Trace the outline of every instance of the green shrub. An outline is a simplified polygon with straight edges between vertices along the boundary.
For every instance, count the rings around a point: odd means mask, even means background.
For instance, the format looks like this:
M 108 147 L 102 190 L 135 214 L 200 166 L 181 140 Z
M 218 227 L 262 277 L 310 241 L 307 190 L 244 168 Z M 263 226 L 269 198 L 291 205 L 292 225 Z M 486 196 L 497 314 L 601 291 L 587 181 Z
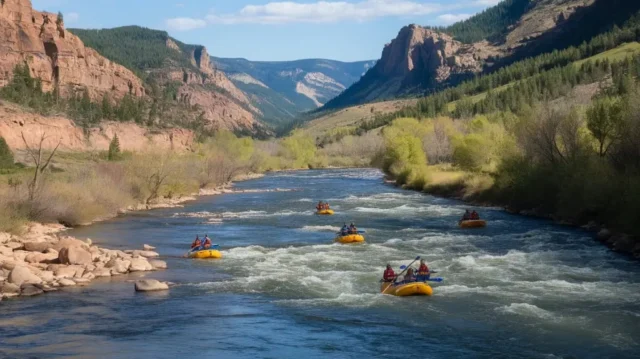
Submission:
M 0 170 L 5 169 L 10 169 L 14 167 L 14 159 L 13 154 L 11 150 L 8 146 L 6 142 L 3 137 L 0 136 Z

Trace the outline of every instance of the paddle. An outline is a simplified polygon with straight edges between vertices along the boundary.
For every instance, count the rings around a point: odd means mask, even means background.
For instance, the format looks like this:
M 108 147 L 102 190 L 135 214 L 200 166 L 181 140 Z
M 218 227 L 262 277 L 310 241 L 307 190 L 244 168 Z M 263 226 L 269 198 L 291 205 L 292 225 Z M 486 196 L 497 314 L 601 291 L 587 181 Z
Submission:
M 402 272 L 397 275 L 393 282 L 394 286 L 396 284 L 396 280 L 414 263 L 420 259 L 420 256 L 417 256 L 408 266 L 402 266 L 399 268 L 401 269 L 405 268 L 404 269 Z
M 444 278 L 438 277 L 434 278 L 429 278 L 425 280 L 427 281 L 436 282 L 440 283 L 444 281 Z M 408 266 L 401 265 L 400 269 L 405 269 L 405 270 L 409 268 Z M 436 271 L 430 271 L 430 274 L 434 274 L 439 273 Z

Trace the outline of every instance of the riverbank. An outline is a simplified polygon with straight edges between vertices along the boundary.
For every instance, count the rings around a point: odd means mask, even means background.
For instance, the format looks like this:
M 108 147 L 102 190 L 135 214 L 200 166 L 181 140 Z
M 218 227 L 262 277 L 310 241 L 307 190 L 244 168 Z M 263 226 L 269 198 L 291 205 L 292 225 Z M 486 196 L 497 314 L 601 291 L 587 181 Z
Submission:
M 508 213 L 551 220 L 558 224 L 582 228 L 594 233 L 594 237 L 614 251 L 631 256 L 636 259 L 640 259 L 640 239 L 631 235 L 611 230 L 605 226 L 594 221 L 581 222 L 568 218 L 550 214 L 534 209 L 518 209 L 496 200 L 499 196 L 490 184 L 484 179 L 473 178 L 457 173 L 450 176 L 436 175 L 437 180 L 428 184 L 421 190 L 398 184 L 395 179 L 387 175 L 386 181 L 402 188 L 421 192 L 440 197 L 459 200 L 475 206 L 486 207 L 493 207 L 498 206 L 504 208 Z M 485 182 L 479 186 L 478 182 Z
M 89 285 L 93 279 L 124 275 L 136 272 L 143 272 L 167 269 L 166 262 L 155 259 L 159 254 L 153 251 L 153 247 L 145 245 L 141 250 L 112 250 L 94 245 L 90 240 L 82 241 L 70 236 L 65 236 L 64 231 L 68 228 L 60 224 L 45 224 L 32 222 L 27 224 L 21 235 L 0 232 L 0 300 L 21 296 L 26 297 L 38 295 L 68 287 Z M 198 193 L 174 198 L 160 198 L 148 204 L 140 204 L 122 209 L 112 216 L 96 219 L 87 225 L 111 219 L 116 216 L 131 212 L 180 207 L 187 202 L 196 200 L 198 196 L 208 196 L 239 192 L 232 188 L 234 183 L 263 177 L 264 174 L 251 173 L 236 176 L 233 181 L 217 187 L 201 189 Z
M 84 286 L 97 278 L 105 278 L 137 272 L 144 272 L 167 269 L 166 262 L 155 259 L 159 254 L 153 251 L 154 247 L 146 246 L 139 250 L 112 250 L 94 245 L 90 239 L 82 241 L 72 237 L 63 235 L 65 227 L 58 224 L 48 224 L 30 223 L 22 235 L 13 235 L 6 233 L 0 233 L 0 300 L 16 297 L 30 297 L 57 290 L 65 287 Z

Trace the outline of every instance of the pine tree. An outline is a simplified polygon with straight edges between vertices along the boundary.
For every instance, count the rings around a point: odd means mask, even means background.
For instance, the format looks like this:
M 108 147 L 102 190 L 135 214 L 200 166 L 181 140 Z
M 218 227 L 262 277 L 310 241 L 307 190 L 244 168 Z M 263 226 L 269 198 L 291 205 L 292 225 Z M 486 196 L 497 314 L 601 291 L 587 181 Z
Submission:
M 0 136 L 0 169 L 5 169 L 13 167 L 14 163 L 14 159 L 12 151 L 11 151 L 3 137 Z
M 119 141 L 117 134 L 115 134 L 111 142 L 110 143 L 108 153 L 108 160 L 110 161 L 114 161 L 119 159 L 120 157 L 120 153 L 121 153 Z
M 63 14 L 60 12 L 58 12 L 57 20 L 56 21 L 56 25 L 60 27 L 64 22 Z

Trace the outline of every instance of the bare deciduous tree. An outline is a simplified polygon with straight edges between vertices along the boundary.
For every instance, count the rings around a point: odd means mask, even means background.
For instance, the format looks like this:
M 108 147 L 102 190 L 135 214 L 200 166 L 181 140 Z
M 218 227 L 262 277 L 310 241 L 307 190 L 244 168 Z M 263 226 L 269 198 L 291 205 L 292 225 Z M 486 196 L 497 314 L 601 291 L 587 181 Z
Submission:
M 57 151 L 62 141 L 59 141 L 47 159 L 43 163 L 43 144 L 46 139 L 46 135 L 43 133 L 38 144 L 37 149 L 31 147 L 25 137 L 22 131 L 21 136 L 27 151 L 34 163 L 34 172 L 32 180 L 28 183 L 28 192 L 29 200 L 33 201 L 37 192 L 40 188 L 40 184 L 45 173 Z

